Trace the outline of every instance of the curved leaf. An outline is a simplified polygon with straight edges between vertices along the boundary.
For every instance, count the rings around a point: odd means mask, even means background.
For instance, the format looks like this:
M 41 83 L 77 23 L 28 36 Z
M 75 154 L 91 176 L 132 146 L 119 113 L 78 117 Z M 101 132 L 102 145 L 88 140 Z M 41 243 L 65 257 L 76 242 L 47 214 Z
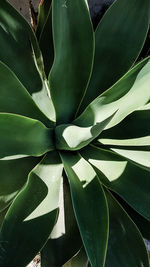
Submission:
M 105 14 L 98 26 L 95 33 L 95 57 L 92 76 L 86 95 L 82 104 L 82 110 L 95 98 L 111 86 L 130 69 L 133 64 L 136 60 L 141 50 L 145 40 L 148 31 L 149 25 L 150 4 L 150 0 L 117 0 L 111 6 Z
M 149 260 L 145 245 L 141 235 L 136 226 L 127 214 L 122 208 L 117 201 L 113 198 L 111 194 L 107 192 L 107 195 L 106 193 L 109 208 L 110 226 L 109 236 L 108 247 L 105 266 L 108 267 L 120 267 L 120 266 L 124 267 L 131 266 L 138 267 L 140 266 L 149 267 Z
M 39 4 L 38 13 L 38 19 L 36 31 L 36 35 L 39 40 L 40 38 L 40 37 L 42 33 L 46 23 L 48 15 L 49 15 L 49 12 L 51 8 L 51 4 L 52 0 L 41 0 Z
M 0 212 L 8 206 L 12 201 L 25 184 L 29 173 L 33 168 L 40 160 L 40 158 L 26 157 L 25 158 L 21 158 L 8 160 L 0 160 Z
M 2 211 L 0 211 L 0 230 L 3 223 L 4 219 L 4 218 L 8 210 L 8 208 L 7 208 Z
M 40 2 L 39 13 L 39 19 L 36 34 L 39 38 L 39 45 L 42 53 L 44 64 L 45 74 L 46 72 L 47 78 L 52 66 L 54 59 L 54 49 L 53 44 L 52 25 L 52 13 L 51 0 L 44 0 L 41 4 Z
M 150 170 L 150 151 L 141 150 L 132 148 L 128 149 L 115 148 L 111 148 L 111 150 L 127 159 L 128 160 L 130 160 L 134 162 L 144 168 Z
M 50 111 L 54 109 L 49 95 L 49 89 L 45 77 L 43 65 L 43 62 L 37 40 L 31 28 L 24 18 L 6 1 L 1 1 L 0 10 L 0 34 L 1 38 L 0 45 L 0 60 L 8 66 L 15 74 L 28 91 L 32 96 L 37 104 L 40 108 L 46 115 L 49 119 L 53 120 L 55 118 L 51 117 Z
M 69 187 L 65 173 L 63 173 L 63 176 L 64 180 L 60 199 L 60 203 L 59 207 L 60 211 L 59 215 L 58 220 L 52 232 L 48 241 L 44 247 L 41 252 L 41 266 L 43 267 L 56 266 L 61 266 L 67 262 L 69 260 L 78 252 L 82 245 L 82 243 L 78 228 L 73 210 L 71 197 Z
M 62 170 L 63 167 L 58 156 L 56 152 L 50 153 L 30 172 L 27 185 L 25 187 L 19 194 L 11 206 L 5 217 L 5 219 L 1 229 L 0 236 L 0 266 L 3 267 L 10 266 L 14 267 L 18 266 L 22 267 L 26 266 L 41 249 L 47 240 L 54 226 L 57 216 Z
M 114 196 L 123 208 L 127 213 L 132 220 L 136 225 L 140 231 L 143 237 L 148 240 L 150 241 L 150 230 L 149 232 L 150 226 L 150 221 L 149 221 L 137 212 L 130 206 L 128 205 L 126 201 L 125 201 L 117 194 L 113 192 L 112 192 Z
M 113 116 L 110 116 L 110 117 L 100 122 L 101 123 L 95 121 L 95 124 L 91 126 L 90 127 L 88 121 L 83 122 L 84 127 L 82 127 L 82 123 L 81 122 L 81 127 L 77 125 L 71 124 L 64 124 L 60 125 L 55 128 L 55 137 L 56 147 L 61 150 L 78 150 L 90 143 L 90 142 L 98 136 L 107 125 L 109 123 Z
M 141 146 L 146 149 L 150 150 L 150 126 L 149 122 L 150 116 L 150 110 L 138 110 L 127 116 L 122 122 L 117 125 L 107 130 L 103 131 L 103 132 L 97 141 L 101 143 L 100 144 L 120 146 L 140 147 Z
M 109 89 L 93 101 L 86 109 L 74 122 L 82 123 L 87 120 L 91 123 L 96 120 L 96 121 L 100 122 L 104 120 L 110 116 L 115 113 L 113 118 L 107 126 L 106 129 L 110 128 L 114 126 L 124 119 L 127 115 L 133 112 L 133 111 L 149 102 L 150 96 L 149 88 L 150 74 L 150 59 L 147 58 L 138 64 L 125 75 L 115 84 Z
M 39 109 L 36 105 L 32 98 L 18 79 L 10 69 L 5 65 L 1 62 L 0 63 L 0 112 L 11 113 L 13 113 L 26 116 L 26 117 L 30 117 L 34 119 L 40 120 L 48 126 L 52 125 L 51 124 L 51 123 L 48 119 Z
M 110 151 L 94 147 L 95 146 L 90 146 L 87 148 L 82 150 L 81 153 L 85 159 L 87 159 L 95 168 L 96 173 L 103 184 L 120 195 L 127 203 L 148 220 L 150 221 L 150 208 L 149 210 L 150 196 L 149 192 L 150 184 L 150 167 L 149 170 L 137 165 L 125 158 Z
M 49 129 L 47 128 L 39 121 L 27 118 L 19 115 L 0 113 L 0 158 L 18 155 L 31 156 L 40 156 L 48 151 L 53 150 L 54 150 L 53 137 L 53 129 Z
M 29 25 L 23 17 L 6 1 L 1 1 L 0 12 L 0 34 L 1 38 L 0 47 L 0 60 L 6 64 L 16 75 L 28 91 L 31 94 L 40 91 L 42 87 L 42 82 L 37 64 L 40 63 L 41 59 L 40 51 L 35 37 Z
M 84 248 L 82 248 L 71 260 L 61 267 L 77 267 L 81 266 L 83 267 L 87 267 L 88 263 L 88 259 L 85 252 Z
M 79 154 L 75 153 L 65 152 L 61 152 L 61 156 L 64 166 L 66 172 L 69 180 L 70 185 L 73 204 L 74 209 L 80 232 L 84 245 L 86 252 L 93 267 L 99 267 L 104 265 L 107 244 L 108 232 L 108 222 L 107 205 L 103 190 L 97 176 L 95 172 L 88 162 L 83 159 Z
M 69 1 L 63 0 L 53 1 L 53 13 L 52 17 L 53 23 L 53 29 L 54 49 L 55 53 L 54 62 L 49 77 L 50 86 L 52 99 L 56 110 L 56 119 L 57 123 L 68 123 L 73 119 L 85 92 L 89 79 L 91 72 L 92 65 L 93 61 L 94 41 L 93 31 L 88 10 L 86 4 L 84 0 L 73 0 Z

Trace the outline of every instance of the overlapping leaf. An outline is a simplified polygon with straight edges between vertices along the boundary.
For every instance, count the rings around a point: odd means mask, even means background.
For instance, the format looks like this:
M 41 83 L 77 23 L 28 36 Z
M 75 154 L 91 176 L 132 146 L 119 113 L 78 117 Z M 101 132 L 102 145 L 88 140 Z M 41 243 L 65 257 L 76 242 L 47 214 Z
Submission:
M 38 43 L 36 38 L 29 25 L 26 21 L 6 0 L 1 1 L 0 10 L 0 34 L 1 38 L 0 45 L 0 60 L 8 66 L 15 74 L 27 90 L 34 98 L 37 104 L 50 119 L 54 120 L 53 110 L 53 106 L 49 94 L 49 89 L 45 77 L 42 58 Z
M 0 63 L 0 112 L 10 113 L 14 113 L 42 121 L 49 127 L 51 125 L 51 121 L 49 121 L 47 117 L 41 112 L 35 103 L 30 95 L 14 74 L 6 65 L 1 62 Z
M 112 266 L 113 267 L 118 267 L 123 266 L 121 267 L 131 266 L 138 267 L 140 266 L 149 267 L 149 260 L 145 245 L 141 235 L 136 226 L 119 204 L 112 196 L 110 193 L 106 193 L 109 208 L 110 224 L 109 238 L 106 262 L 105 266 L 108 267 Z
M 41 262 L 42 267 L 57 266 L 61 266 L 67 262 L 69 260 L 78 252 L 82 245 L 82 243 L 78 228 L 73 209 L 69 186 L 64 172 L 63 174 L 63 178 L 64 178 L 62 190 L 60 200 L 60 204 L 59 208 L 60 210 L 58 220 L 52 232 L 48 241 L 44 247 L 41 252 Z
M 77 124 L 64 124 L 60 125 L 55 128 L 55 137 L 56 147 L 61 150 L 78 150 L 87 145 L 88 144 L 100 134 L 110 121 L 114 115 L 113 115 L 102 121 L 101 122 L 95 121 L 93 125 L 92 124 L 90 125 L 88 121 L 85 121 L 82 125 L 82 123 L 78 125 L 78 121 Z
M 39 251 L 43 246 L 47 240 L 54 226 L 57 217 L 58 207 L 62 170 L 63 166 L 56 152 L 51 152 L 30 172 L 27 184 L 14 201 L 6 215 L 3 225 L 0 232 L 0 242 L 1 246 L 0 253 L 0 266 L 3 267 L 10 266 L 14 267 L 18 266 L 22 267 L 26 266 Z
M 15 73 L 18 78 L 29 92 L 31 94 L 40 91 L 42 88 L 42 82 L 37 65 L 40 62 L 41 58 L 40 52 L 37 41 L 28 23 L 24 19 L 8 2 L 4 0 L 5 1 L 1 1 L 0 10 L 0 34 L 1 38 L 0 47 L 0 60 L 6 64 Z
M 57 123 L 66 123 L 71 122 L 75 115 L 85 92 L 88 83 L 92 68 L 94 48 L 94 39 L 92 25 L 91 23 L 87 6 L 84 0 L 69 1 L 63 0 L 53 1 L 53 29 L 54 49 L 55 53 L 54 62 L 49 77 L 51 92 L 52 99 L 56 110 L 56 115 Z
M 150 221 L 150 212 L 149 208 L 150 198 L 149 190 L 150 184 L 150 171 L 149 170 L 137 165 L 123 157 L 114 153 L 110 151 L 94 147 L 95 146 L 90 146 L 82 151 L 82 155 L 95 167 L 96 172 L 103 184 L 112 190 L 118 193 L 122 198 L 126 200 L 127 203 L 148 220 Z
M 36 30 L 36 36 L 38 40 L 39 40 L 43 32 L 45 25 L 47 21 L 48 15 L 49 17 L 49 12 L 51 8 L 51 4 L 52 0 L 41 0 L 39 4 L 38 13 L 38 20 Z
M 87 267 L 88 265 L 88 259 L 85 252 L 84 248 L 82 248 L 73 258 L 64 265 L 61 267 L 80 267 L 78 266 Z
M 39 6 L 38 23 L 36 31 L 36 35 L 39 41 L 39 45 L 42 53 L 44 64 L 45 74 L 46 72 L 47 78 L 50 71 L 52 64 L 53 64 L 54 56 L 53 38 L 52 33 L 52 13 L 51 0 L 43 0 L 45 1 L 41 1 Z
M 7 207 L 22 188 L 25 184 L 29 173 L 33 168 L 40 160 L 40 158 L 26 157 L 25 158 L 21 158 L 8 160 L 0 160 L 0 212 Z
M 84 246 L 90 261 L 93 267 L 103 266 L 105 261 L 105 256 L 107 244 L 108 230 L 108 221 L 107 206 L 106 201 L 103 190 L 97 176 L 95 172 L 88 162 L 83 159 L 79 154 L 75 153 L 66 152 L 62 152 L 61 156 L 69 181 L 71 190 L 72 198 L 74 209 Z
M 132 69 L 125 75 L 115 84 L 109 89 L 93 101 L 87 108 L 75 121 L 80 124 L 88 121 L 89 124 L 94 121 L 98 121 L 100 122 L 112 115 L 115 111 L 116 112 L 113 118 L 107 126 L 106 129 L 114 126 L 124 119 L 127 115 L 131 113 L 138 108 L 144 105 L 149 101 L 150 95 L 149 90 L 150 68 L 150 59 L 147 58 L 141 62 Z
M 150 110 L 137 110 L 125 118 L 122 122 L 115 126 L 103 132 L 98 140 L 100 142 L 99 143 L 112 146 L 112 145 L 120 147 L 121 146 L 137 147 L 137 149 L 141 147 L 148 150 L 150 149 L 150 126 L 149 122 L 150 116 Z
M 130 206 L 128 205 L 130 204 L 126 204 L 128 203 L 122 199 L 119 195 L 113 192 L 112 192 L 114 196 L 117 200 L 119 203 L 127 213 L 132 220 L 136 225 L 140 231 L 142 235 L 145 239 L 150 241 L 150 230 L 149 232 L 150 226 L 150 221 L 149 221 L 137 212 Z
M 117 0 L 112 5 L 105 14 L 98 26 L 95 33 L 95 57 L 93 71 L 91 79 L 86 95 L 82 104 L 81 111 L 95 98 L 115 83 L 122 76 L 129 70 L 136 60 L 141 50 L 145 40 L 149 25 L 150 4 L 150 0 Z
M 53 135 L 53 129 L 47 128 L 39 121 L 18 115 L 11 114 L 7 113 L 0 113 L 0 158 L 16 156 L 16 155 L 33 156 L 40 156 L 47 152 L 48 151 L 54 150 Z

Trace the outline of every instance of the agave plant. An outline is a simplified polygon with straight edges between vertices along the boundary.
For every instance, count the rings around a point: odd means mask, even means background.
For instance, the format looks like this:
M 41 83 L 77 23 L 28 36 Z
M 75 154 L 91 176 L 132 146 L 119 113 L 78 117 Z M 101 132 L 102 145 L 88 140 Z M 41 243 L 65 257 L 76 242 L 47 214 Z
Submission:
M 91 22 L 88 7 L 85 0 L 45 0 L 40 3 L 37 29 L 35 34 L 28 24 L 6 0 L 0 2 L 0 220 L 1 224 L 0 233 L 0 267 L 25 267 L 40 250 L 41 254 L 41 267 L 75 266 L 110 267 L 143 267 L 150 267 L 147 252 L 143 238 L 150 239 L 150 123 L 150 86 L 150 59 L 146 58 L 137 64 L 135 64 L 143 46 L 148 30 L 150 7 L 150 0 L 116 0 L 107 11 L 94 32 Z

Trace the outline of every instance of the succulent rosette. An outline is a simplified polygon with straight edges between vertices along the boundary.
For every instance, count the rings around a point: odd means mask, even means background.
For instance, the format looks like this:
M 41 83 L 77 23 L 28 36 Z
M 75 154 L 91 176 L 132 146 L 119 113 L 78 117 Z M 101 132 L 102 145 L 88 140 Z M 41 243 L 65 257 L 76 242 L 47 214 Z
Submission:
M 149 25 L 150 0 L 116 0 L 107 11 L 94 32 L 86 0 L 52 0 L 42 1 L 39 7 L 38 23 L 35 34 L 27 22 L 6 0 L 0 2 L 0 224 L 0 267 L 25 267 L 40 250 L 41 254 L 41 267 L 75 266 L 110 267 L 146 267 L 150 266 L 146 249 L 143 238 L 150 239 L 150 90 L 150 61 L 149 56 L 136 64 L 136 61 L 144 44 Z

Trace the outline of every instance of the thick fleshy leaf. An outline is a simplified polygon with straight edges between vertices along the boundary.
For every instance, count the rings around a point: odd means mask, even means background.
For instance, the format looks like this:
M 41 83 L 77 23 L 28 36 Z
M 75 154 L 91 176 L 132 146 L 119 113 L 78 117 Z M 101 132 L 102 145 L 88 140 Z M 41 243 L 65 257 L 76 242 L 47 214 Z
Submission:
M 108 247 L 105 267 L 118 267 L 122 266 L 123 267 L 132 266 L 137 267 L 141 266 L 145 267 L 149 267 L 149 263 L 148 254 L 144 242 L 140 233 L 137 227 L 115 199 L 114 199 L 110 193 L 106 193 L 109 208 L 109 212 L 110 224 Z
M 23 267 L 27 265 L 32 259 L 41 249 L 47 240 L 54 226 L 57 216 L 60 189 L 62 170 L 63 166 L 56 152 L 51 152 L 31 171 L 29 175 L 28 182 L 23 190 L 19 194 L 11 206 L 5 217 L 5 219 L 1 229 L 0 236 L 0 266 L 3 267 L 9 266 L 14 267 L 18 266 Z
M 28 91 L 33 97 L 38 105 L 48 117 L 52 120 L 54 119 L 50 113 L 53 107 L 49 94 L 49 90 L 47 82 L 45 78 L 43 67 L 43 63 L 40 50 L 37 41 L 33 32 L 31 28 L 24 18 L 5 0 L 1 1 L 0 10 L 0 34 L 1 38 L 0 45 L 0 60 L 8 66 L 15 74 Z
M 103 121 L 100 122 L 94 121 L 94 124 L 92 125 L 91 126 L 87 119 L 87 121 L 81 121 L 78 125 L 78 122 L 74 122 L 77 124 L 64 124 L 60 125 L 55 128 L 55 140 L 57 149 L 64 150 L 78 150 L 90 143 L 93 140 L 100 134 L 110 121 L 114 115 L 113 115 Z
M 4 219 L 4 218 L 8 210 L 8 208 L 4 209 L 4 210 L 0 212 L 0 230 L 3 223 Z
M 82 150 L 81 153 L 95 168 L 96 172 L 100 179 L 103 184 L 120 195 L 127 203 L 148 220 L 150 221 L 150 208 L 149 210 L 150 196 L 149 192 L 150 184 L 150 170 L 145 169 L 142 167 L 137 165 L 125 158 L 110 151 L 94 147 L 95 146 L 90 146 L 87 148 Z
M 39 44 L 42 54 L 44 63 L 45 74 L 46 72 L 47 78 L 52 66 L 54 59 L 54 49 L 53 44 L 52 25 L 52 15 L 51 0 L 43 0 L 45 1 L 41 1 L 39 9 L 39 18 L 36 34 L 37 36 L 38 34 Z
M 149 25 L 150 4 L 150 0 L 117 0 L 108 10 L 100 22 L 96 30 L 95 35 L 95 57 L 93 71 L 90 83 L 85 97 L 82 106 L 82 110 L 95 98 L 111 86 L 130 69 L 133 64 L 136 60 L 141 50 L 145 40 L 147 33 Z
M 102 187 L 94 170 L 89 163 L 82 158 L 79 154 L 75 153 L 66 152 L 62 152 L 61 157 L 69 180 L 71 191 L 73 204 L 76 217 L 81 235 L 84 245 L 86 252 L 93 267 L 99 267 L 104 265 L 107 245 L 108 231 L 108 222 L 107 205 L 106 201 Z
M 61 267 L 77 267 L 81 266 L 83 267 L 87 267 L 88 263 L 88 259 L 85 252 L 84 248 L 82 248 L 73 258 L 64 265 Z
M 107 129 L 114 126 L 123 120 L 127 115 L 131 113 L 138 108 L 142 107 L 144 105 L 149 102 L 150 96 L 149 84 L 150 78 L 150 59 L 147 58 L 141 62 L 132 69 L 125 75 L 113 86 L 93 101 L 81 115 L 75 120 L 79 123 L 87 120 L 93 123 L 93 120 L 100 122 L 112 115 L 115 111 L 116 112 L 114 116 L 110 122 L 106 127 Z
M 48 151 L 53 150 L 54 150 L 53 135 L 53 129 L 47 128 L 39 121 L 18 115 L 11 114 L 7 113 L 0 113 L 0 158 L 19 155 L 30 156 L 40 156 Z
M 150 241 L 150 221 L 149 221 L 142 216 L 137 212 L 130 206 L 128 205 L 126 201 L 125 201 L 117 194 L 112 191 L 112 192 L 114 196 L 126 212 L 136 225 L 140 231 L 143 237 L 148 240 Z
M 33 168 L 40 160 L 40 158 L 26 157 L 24 158 L 15 159 L 7 160 L 0 160 L 0 211 L 7 207 L 22 188 L 26 182 L 29 173 Z
M 1 1 L 0 10 L 0 34 L 1 38 L 0 47 L 0 60 L 6 64 L 13 71 L 29 92 L 31 94 L 40 91 L 42 87 L 42 81 L 37 67 L 37 63 L 39 63 L 41 57 L 39 48 L 35 37 L 29 25 L 25 20 L 8 2 L 4 0 L 5 1 Z
M 103 131 L 98 140 L 100 144 L 120 146 L 141 147 L 141 146 L 146 149 L 150 149 L 150 126 L 149 122 L 150 118 L 150 110 L 137 110 L 125 118 L 122 122 L 115 126 L 107 130 Z
M 118 148 L 111 148 L 111 150 L 120 155 L 124 157 L 128 160 L 130 160 L 143 167 L 149 170 L 150 170 L 150 151 L 145 151 L 144 149 L 142 150 L 132 148 L 126 149 L 122 148 L 124 149 Z
M 36 119 L 40 120 L 48 126 L 52 125 L 51 124 L 51 123 L 47 118 L 39 109 L 35 103 L 30 95 L 14 74 L 8 67 L 1 62 L 0 63 L 0 112 L 11 113 L 22 115 Z
M 49 13 L 51 6 L 51 4 L 52 0 L 41 0 L 39 4 L 38 11 L 38 20 L 36 30 L 36 35 L 38 39 L 39 40 L 45 26 Z
M 87 5 L 84 0 L 73 0 L 69 1 L 61 0 L 53 1 L 53 33 L 55 57 L 53 66 L 49 76 L 50 86 L 52 99 L 56 110 L 56 119 L 57 123 L 66 123 L 71 122 L 74 118 L 81 101 L 85 92 L 90 76 L 93 63 L 94 49 L 94 36 L 91 22 Z
M 64 179 L 60 200 L 59 211 L 60 209 L 58 220 L 52 232 L 48 241 L 44 247 L 41 252 L 41 266 L 43 267 L 56 266 L 61 266 L 67 262 L 69 260 L 78 252 L 82 245 L 82 243 L 78 228 L 75 217 L 72 205 L 71 194 L 70 196 L 70 191 L 67 179 L 65 176 L 65 173 L 63 173 L 63 177 Z

